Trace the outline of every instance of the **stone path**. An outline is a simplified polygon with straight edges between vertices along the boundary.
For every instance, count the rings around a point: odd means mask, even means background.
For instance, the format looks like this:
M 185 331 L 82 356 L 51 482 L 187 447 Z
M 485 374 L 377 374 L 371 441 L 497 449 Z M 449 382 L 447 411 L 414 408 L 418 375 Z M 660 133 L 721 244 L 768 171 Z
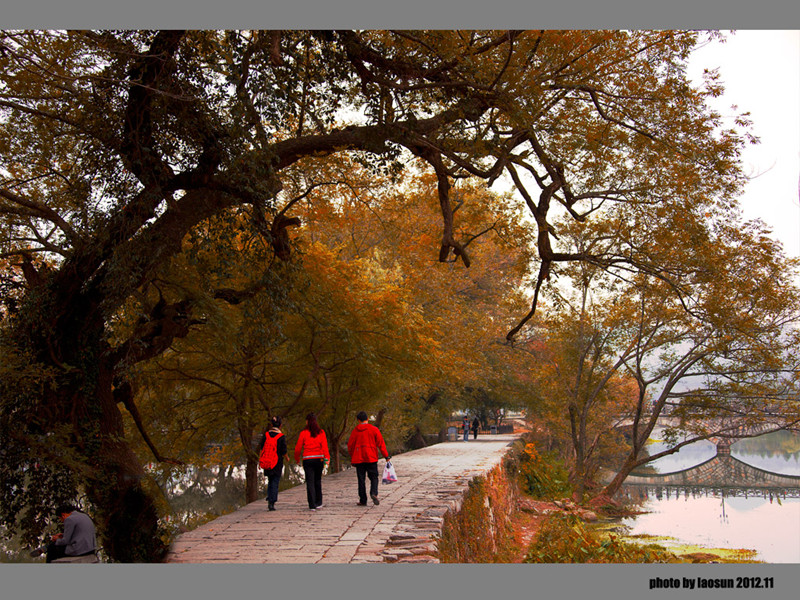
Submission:
M 178 537 L 175 541 L 166 562 L 196 563 L 315 563 L 436 562 L 434 538 L 440 531 L 444 514 L 451 509 L 457 511 L 469 481 L 498 465 L 516 435 L 484 435 L 475 440 L 442 443 L 395 456 L 392 460 L 398 474 L 398 483 L 380 484 L 379 505 L 357 506 L 356 473 L 353 469 L 322 477 L 324 507 L 316 511 L 308 510 L 304 485 L 281 491 L 275 511 L 268 511 L 266 502 L 261 499 Z

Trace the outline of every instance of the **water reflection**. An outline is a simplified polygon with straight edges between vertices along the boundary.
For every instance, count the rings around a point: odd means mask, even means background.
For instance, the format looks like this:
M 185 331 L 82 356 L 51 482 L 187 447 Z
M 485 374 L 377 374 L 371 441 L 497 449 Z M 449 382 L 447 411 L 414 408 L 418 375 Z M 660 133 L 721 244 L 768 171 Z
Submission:
M 675 538 L 675 542 L 658 542 L 668 546 L 675 544 L 690 544 L 708 548 L 752 549 L 757 551 L 756 560 L 773 563 L 800 563 L 800 499 L 761 493 L 747 497 L 737 497 L 702 488 L 679 492 L 674 489 L 650 487 L 646 488 L 624 487 L 622 493 L 634 498 L 641 497 L 642 507 L 648 513 L 623 520 L 622 524 L 628 527 L 631 535 L 651 535 Z M 737 442 L 731 446 L 731 455 L 741 461 L 758 468 L 783 475 L 800 476 L 800 435 L 783 431 Z M 714 457 L 717 451 L 713 443 L 704 441 L 681 448 L 680 452 L 653 462 L 651 472 L 663 474 L 689 469 Z M 664 449 L 664 444 L 656 440 L 650 447 L 652 454 Z
M 756 560 L 772 563 L 800 563 L 800 499 L 786 499 L 750 497 L 746 498 L 733 498 L 680 496 L 674 494 L 660 498 L 650 497 L 643 508 L 649 512 L 631 519 L 623 519 L 622 524 L 628 527 L 630 535 L 641 535 L 668 536 L 675 541 L 659 541 L 661 545 L 692 544 L 707 548 L 752 549 L 757 551 Z
M 800 435 L 790 432 L 783 431 L 754 438 L 740 440 L 731 446 L 731 455 L 747 463 L 768 471 L 790 475 L 800 475 Z
M 771 472 L 796 476 L 800 475 L 800 434 L 781 431 L 735 442 L 731 447 L 731 455 L 748 464 Z M 714 457 L 716 453 L 716 447 L 711 441 L 703 440 L 683 447 L 675 454 L 663 457 L 647 465 L 645 470 L 653 470 L 657 473 L 669 473 L 686 469 L 702 463 Z M 649 454 L 655 454 L 668 448 L 660 439 L 662 429 L 653 432 L 653 440 L 648 446 Z

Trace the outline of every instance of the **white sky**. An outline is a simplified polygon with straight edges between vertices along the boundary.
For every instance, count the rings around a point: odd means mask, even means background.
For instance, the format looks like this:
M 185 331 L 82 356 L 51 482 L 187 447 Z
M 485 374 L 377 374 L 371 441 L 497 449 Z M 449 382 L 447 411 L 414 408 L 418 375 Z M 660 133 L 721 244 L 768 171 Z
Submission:
M 689 76 L 699 79 L 703 68 L 719 68 L 720 78 L 726 89 L 725 94 L 716 100 L 714 108 L 724 115 L 732 115 L 731 105 L 737 105 L 739 112 L 750 111 L 753 123 L 753 133 L 762 140 L 758 146 L 748 146 L 743 156 L 743 165 L 746 173 L 754 176 L 740 200 L 745 219 L 760 218 L 772 228 L 775 237 L 781 241 L 788 256 L 800 257 L 800 30 L 785 31 L 775 30 L 740 30 L 728 35 L 725 43 L 714 42 L 697 50 L 690 64 Z

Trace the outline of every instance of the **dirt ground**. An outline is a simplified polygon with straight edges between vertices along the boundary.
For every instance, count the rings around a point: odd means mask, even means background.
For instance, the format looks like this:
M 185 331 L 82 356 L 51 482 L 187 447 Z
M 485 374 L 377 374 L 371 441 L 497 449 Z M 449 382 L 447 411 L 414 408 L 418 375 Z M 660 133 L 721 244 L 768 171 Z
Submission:
M 524 560 L 530 545 L 537 535 L 542 523 L 550 512 L 561 510 L 553 502 L 538 501 L 527 498 L 519 500 L 520 509 L 516 514 L 514 522 L 514 545 L 517 551 L 515 557 L 509 562 L 516 563 L 522 563 Z

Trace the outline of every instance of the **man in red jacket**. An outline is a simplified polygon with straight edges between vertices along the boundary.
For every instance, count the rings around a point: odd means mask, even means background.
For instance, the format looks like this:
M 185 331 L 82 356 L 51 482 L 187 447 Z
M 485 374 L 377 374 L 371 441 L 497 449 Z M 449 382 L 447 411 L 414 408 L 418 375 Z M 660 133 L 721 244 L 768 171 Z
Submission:
M 365 479 L 367 475 L 370 480 L 370 497 L 375 505 L 379 505 L 378 492 L 378 467 L 379 453 L 389 461 L 390 457 L 381 433 L 377 427 L 369 424 L 366 412 L 361 411 L 355 416 L 359 422 L 352 432 L 348 441 L 348 450 L 351 460 L 356 469 L 358 484 L 359 506 L 367 506 L 367 499 Z

